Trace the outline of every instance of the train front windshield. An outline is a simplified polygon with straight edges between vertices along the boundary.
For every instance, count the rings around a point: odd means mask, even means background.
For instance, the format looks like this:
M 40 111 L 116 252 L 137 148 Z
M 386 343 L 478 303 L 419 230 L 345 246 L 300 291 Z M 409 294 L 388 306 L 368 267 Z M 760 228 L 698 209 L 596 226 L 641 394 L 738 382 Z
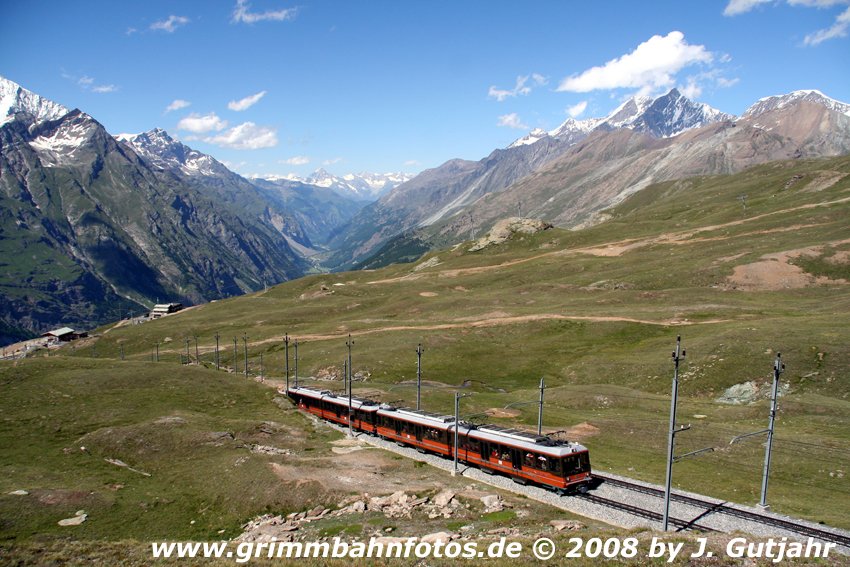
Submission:
M 589 456 L 587 451 L 565 457 L 563 458 L 563 470 L 565 478 L 590 471 Z

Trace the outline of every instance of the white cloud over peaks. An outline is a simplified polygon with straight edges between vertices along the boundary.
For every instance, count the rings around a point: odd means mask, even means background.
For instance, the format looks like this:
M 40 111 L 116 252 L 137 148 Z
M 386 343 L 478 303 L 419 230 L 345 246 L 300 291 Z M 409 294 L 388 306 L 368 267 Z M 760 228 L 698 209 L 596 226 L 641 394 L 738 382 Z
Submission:
M 232 17 L 232 22 L 237 23 L 246 23 L 251 24 L 260 21 L 282 21 L 294 19 L 297 12 L 296 8 L 273 10 L 260 13 L 254 12 L 250 12 L 250 4 L 245 0 L 237 0 Z
M 526 130 L 530 128 L 527 125 L 523 124 L 520 118 L 517 113 L 509 113 L 511 114 L 502 115 L 498 117 L 498 121 L 497 125 L 500 127 L 507 127 L 517 129 L 521 129 Z
M 97 93 L 102 93 L 100 94 L 116 92 L 118 89 L 117 85 L 109 84 L 107 85 L 96 85 L 91 88 L 92 92 Z
M 490 86 L 488 92 L 488 97 L 493 98 L 500 102 L 504 101 L 507 97 L 515 97 L 519 95 L 528 95 L 533 89 L 526 84 L 531 80 L 536 86 L 541 86 L 547 84 L 548 80 L 543 76 L 537 73 L 531 73 L 533 74 L 517 77 L 515 87 L 510 90 L 500 89 L 495 86 Z
M 166 20 L 158 21 L 150 25 L 150 30 L 160 30 L 169 33 L 173 33 L 177 28 L 190 22 L 189 18 L 182 16 L 170 15 Z
M 206 115 L 201 115 L 193 113 L 181 119 L 177 125 L 177 129 L 188 131 L 195 133 L 204 133 L 215 130 L 220 131 L 226 128 L 228 124 L 227 121 L 221 119 L 213 112 Z
M 723 12 L 724 16 L 733 16 L 751 11 L 753 9 L 759 5 L 772 2 L 775 0 L 730 0 Z
M 836 19 L 833 25 L 828 28 L 819 30 L 811 34 L 807 34 L 804 39 L 804 44 L 811 46 L 817 45 L 827 40 L 842 37 L 848 36 L 848 28 L 850 28 L 850 8 L 846 8 Z
M 325 166 L 333 165 L 342 161 L 344 159 L 340 157 L 334 157 L 336 158 L 328 159 L 325 160 L 321 163 Z
M 680 85 L 678 88 L 681 93 L 687 98 L 692 100 L 696 100 L 702 93 L 702 88 L 697 82 L 694 78 L 688 78 L 687 83 L 683 86 Z
M 170 103 L 165 110 L 165 114 L 166 113 L 182 109 L 187 107 L 191 105 L 191 102 L 181 99 L 176 99 Z
M 570 117 L 575 118 L 583 114 L 586 109 L 587 105 L 587 101 L 582 101 L 578 103 L 567 108 L 567 112 Z
M 281 161 L 280 163 L 291 165 L 297 165 L 295 166 L 305 165 L 310 163 L 310 158 L 306 156 L 295 156 Z
M 246 110 L 258 102 L 267 92 L 265 90 L 258 93 L 246 97 L 237 101 L 231 101 L 227 104 L 229 109 L 235 111 L 242 111 Z
M 233 149 L 249 150 L 273 147 L 278 144 L 276 130 L 262 126 L 258 126 L 252 122 L 245 122 L 215 136 L 204 138 L 205 142 Z
M 674 76 L 685 67 L 700 63 L 711 63 L 714 55 L 702 45 L 691 45 L 686 42 L 682 32 L 673 31 L 665 36 L 656 35 L 637 46 L 634 51 L 609 61 L 601 66 L 593 67 L 577 75 L 573 75 L 562 80 L 557 91 L 582 92 L 623 88 L 637 88 L 645 95 L 655 90 L 671 87 L 674 82 Z

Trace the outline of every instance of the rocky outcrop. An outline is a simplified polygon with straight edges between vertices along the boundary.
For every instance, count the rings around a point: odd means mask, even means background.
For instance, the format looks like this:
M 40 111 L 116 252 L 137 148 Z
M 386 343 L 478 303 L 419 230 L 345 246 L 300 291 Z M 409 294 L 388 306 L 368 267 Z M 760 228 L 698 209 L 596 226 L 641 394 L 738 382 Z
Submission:
M 469 250 L 471 252 L 475 252 L 491 246 L 503 243 L 510 239 L 515 235 L 520 234 L 531 235 L 552 228 L 552 224 L 540 220 L 514 217 L 510 217 L 499 221 L 495 224 L 488 234 L 477 240 Z

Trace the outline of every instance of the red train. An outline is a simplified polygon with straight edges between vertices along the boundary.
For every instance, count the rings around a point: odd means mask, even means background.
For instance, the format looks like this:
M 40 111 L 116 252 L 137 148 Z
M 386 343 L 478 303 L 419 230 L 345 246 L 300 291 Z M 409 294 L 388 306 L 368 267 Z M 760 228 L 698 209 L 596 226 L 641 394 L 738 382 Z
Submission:
M 561 493 L 573 490 L 586 491 L 591 478 L 588 448 L 579 444 L 562 441 L 515 429 L 492 425 L 475 425 L 461 421 L 458 430 L 458 460 L 477 467 L 486 472 L 504 474 L 521 483 L 532 483 L 551 488 Z M 352 397 L 351 402 L 351 428 L 449 458 L 454 457 L 454 417 L 429 412 L 395 407 L 370 400 Z M 324 419 L 348 426 L 349 400 L 347 396 L 337 396 L 330 392 L 306 387 L 289 388 L 287 394 L 301 409 Z

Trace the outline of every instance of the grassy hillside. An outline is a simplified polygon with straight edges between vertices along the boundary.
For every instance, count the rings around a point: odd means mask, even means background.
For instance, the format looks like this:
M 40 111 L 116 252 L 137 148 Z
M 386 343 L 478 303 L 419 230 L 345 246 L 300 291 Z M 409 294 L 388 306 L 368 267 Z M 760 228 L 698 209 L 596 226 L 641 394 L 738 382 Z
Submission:
M 850 220 L 850 158 L 768 164 L 737 175 L 702 178 L 651 186 L 607 212 L 608 221 L 583 231 L 550 230 L 471 253 L 469 243 L 425 256 L 414 264 L 395 265 L 380 270 L 311 276 L 252 295 L 207 304 L 158 321 L 102 329 L 98 337 L 62 351 L 63 364 L 102 365 L 105 358 L 116 359 L 122 344 L 133 372 L 203 390 L 229 376 L 212 370 L 215 332 L 220 334 L 222 365 L 233 368 L 233 337 L 238 338 L 238 367 L 244 369 L 242 336 L 248 336 L 251 373 L 258 373 L 261 354 L 266 376 L 279 380 L 283 375 L 283 333 L 299 339 L 299 373 L 303 376 L 340 375 L 348 332 L 354 337 L 353 367 L 367 376 L 355 389 L 391 401 L 414 402 L 415 345 L 424 345 L 425 409 L 449 412 L 454 391 L 460 387 L 474 395 L 462 401 L 463 413 L 476 414 L 535 398 L 539 377 L 547 378 L 545 425 L 550 431 L 564 430 L 590 447 L 594 467 L 662 483 L 671 373 L 670 352 L 679 333 L 689 354 L 682 368 L 680 422 L 693 424 L 692 430 L 679 437 L 677 454 L 712 445 L 717 451 L 676 465 L 677 486 L 743 503 L 758 501 L 763 450 L 759 439 L 729 447 L 732 436 L 767 427 L 767 400 L 730 406 L 716 401 L 728 387 L 751 381 L 765 391 L 776 352 L 781 351 L 788 368 L 782 379 L 788 388 L 781 400 L 769 501 L 775 510 L 850 528 L 844 505 L 850 492 Z M 179 367 L 187 338 L 197 335 L 202 367 Z M 494 422 L 536 424 L 535 406 L 516 407 L 516 417 L 490 418 Z M 221 412 L 230 419 L 265 419 L 263 410 L 246 412 L 237 405 Z M 150 363 L 159 342 L 160 363 Z M 340 380 L 320 384 L 341 389 Z

